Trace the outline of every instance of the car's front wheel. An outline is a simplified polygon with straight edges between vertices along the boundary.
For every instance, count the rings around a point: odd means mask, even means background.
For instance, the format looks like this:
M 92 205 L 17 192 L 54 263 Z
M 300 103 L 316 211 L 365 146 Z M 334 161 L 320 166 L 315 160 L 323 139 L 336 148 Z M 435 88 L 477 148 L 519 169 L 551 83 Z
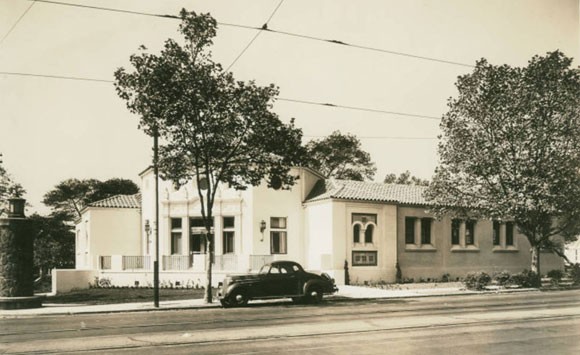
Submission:
M 247 304 L 249 300 L 245 292 L 240 290 L 238 291 L 234 291 L 229 298 L 227 302 L 229 304 L 233 306 L 237 306 L 239 307 L 247 305 Z

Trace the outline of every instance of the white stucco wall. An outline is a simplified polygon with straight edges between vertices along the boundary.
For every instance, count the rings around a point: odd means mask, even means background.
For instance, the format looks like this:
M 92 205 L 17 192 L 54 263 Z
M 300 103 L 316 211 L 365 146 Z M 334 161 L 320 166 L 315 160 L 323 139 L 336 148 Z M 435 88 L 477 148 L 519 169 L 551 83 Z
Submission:
M 286 218 L 287 250 L 287 254 L 275 254 L 274 259 L 278 259 L 292 260 L 297 262 L 303 264 L 305 260 L 304 253 L 304 234 L 303 211 L 301 197 L 301 180 L 298 180 L 296 184 L 290 190 L 276 190 L 269 188 L 265 184 L 252 188 L 252 204 L 251 208 L 252 212 L 251 231 L 250 237 L 252 241 L 251 249 L 249 254 L 254 255 L 271 255 L 271 234 L 272 230 L 271 221 L 271 217 L 277 217 Z M 260 231 L 260 223 L 262 220 L 266 222 L 266 228 L 262 234 Z
M 475 225 L 475 242 L 473 246 L 465 247 L 452 246 L 451 241 L 451 218 L 445 217 L 439 220 L 433 218 L 431 233 L 433 248 L 422 248 L 405 244 L 405 217 L 433 217 L 421 207 L 404 207 L 400 206 L 398 221 L 399 225 L 398 240 L 399 261 L 403 278 L 424 279 L 440 279 L 445 274 L 449 274 L 452 279 L 462 278 L 469 272 L 485 271 L 490 274 L 501 271 L 507 271 L 511 273 L 517 273 L 525 269 L 530 269 L 531 262 L 530 245 L 526 237 L 518 232 L 514 226 L 514 243 L 513 247 L 499 246 L 494 246 L 492 237 L 493 229 L 492 220 L 478 220 Z M 542 252 L 541 257 L 541 270 L 543 274 L 554 269 L 563 269 L 562 259 L 553 254 Z

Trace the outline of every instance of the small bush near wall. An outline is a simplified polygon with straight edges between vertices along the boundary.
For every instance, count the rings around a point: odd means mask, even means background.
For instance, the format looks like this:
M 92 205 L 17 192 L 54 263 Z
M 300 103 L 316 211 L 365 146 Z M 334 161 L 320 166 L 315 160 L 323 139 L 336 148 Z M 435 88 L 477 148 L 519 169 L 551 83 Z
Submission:
M 580 285 L 580 263 L 576 263 L 572 265 L 569 271 L 569 275 L 572 280 L 574 285 Z
M 491 281 L 491 276 L 484 272 L 472 272 L 467 274 L 463 281 L 467 289 L 472 290 L 483 290 Z
M 537 287 L 538 278 L 536 273 L 532 271 L 528 270 L 524 270 L 520 273 L 512 275 L 512 284 L 518 285 L 525 288 L 536 287 Z
M 493 280 L 497 285 L 502 286 L 507 286 L 512 284 L 513 283 L 512 276 L 506 271 L 502 271 L 494 274 L 493 279 Z
M 558 283 L 559 283 L 564 275 L 562 270 L 556 269 L 554 270 L 552 270 L 547 273 L 547 277 L 549 277 L 553 282 Z

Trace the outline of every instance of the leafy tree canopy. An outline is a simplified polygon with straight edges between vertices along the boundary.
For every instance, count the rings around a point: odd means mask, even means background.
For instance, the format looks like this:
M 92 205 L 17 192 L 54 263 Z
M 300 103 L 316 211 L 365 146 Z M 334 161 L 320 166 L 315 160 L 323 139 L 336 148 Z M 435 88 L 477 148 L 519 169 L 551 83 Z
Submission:
M 55 213 L 49 216 L 41 216 L 37 214 L 33 214 L 29 218 L 35 238 L 34 243 L 34 265 L 41 275 L 46 275 L 52 268 L 74 268 L 75 262 L 75 235 L 68 223 L 68 218 L 67 213 Z
M 578 69 L 571 67 L 572 59 L 557 51 L 543 56 L 534 56 L 526 67 L 520 68 L 504 65 L 498 66 L 489 64 L 485 59 L 479 60 L 473 73 L 458 77 L 456 85 L 460 94 L 448 102 L 449 110 L 442 119 L 439 147 L 440 162 L 426 197 L 439 206 L 436 211 L 441 212 L 466 213 L 456 206 L 469 207 L 471 212 L 490 218 L 514 219 L 519 229 L 528 239 L 532 247 L 533 270 L 539 272 L 539 248 L 556 249 L 551 236 L 558 235 L 571 238 L 578 233 L 580 218 L 580 74 Z
M 172 39 L 166 40 L 163 48 L 159 54 L 148 53 L 145 48 L 130 57 L 131 71 L 120 68 L 115 73 L 117 94 L 127 103 L 128 110 L 140 116 L 140 126 L 147 134 L 160 137 L 159 158 L 159 168 L 162 176 L 180 186 L 190 180 L 197 181 L 198 193 L 202 207 L 202 213 L 208 233 L 207 245 L 211 245 L 210 226 L 213 205 L 218 184 L 223 183 L 241 191 L 251 185 L 259 185 L 266 177 L 271 187 L 279 188 L 290 187 L 296 177 L 289 175 L 290 168 L 302 159 L 303 151 L 301 144 L 302 131 L 294 126 L 293 120 L 285 125 L 272 110 L 273 103 L 278 94 L 276 85 L 260 86 L 253 81 L 245 82 L 235 80 L 232 74 L 223 70 L 221 65 L 213 61 L 209 50 L 217 29 L 217 21 L 208 14 L 198 14 L 184 10 L 180 11 L 181 21 L 179 31 L 184 38 L 183 45 Z M 208 273 L 207 282 L 211 282 L 211 263 L 207 262 Z M 206 302 L 211 302 L 211 287 L 207 287 Z M 201 179 L 207 182 L 207 190 L 202 190 Z
M 54 212 L 64 213 L 69 220 L 81 217 L 81 211 L 87 204 L 119 194 L 134 194 L 139 192 L 139 188 L 133 181 L 126 179 L 115 178 L 104 181 L 100 181 L 96 179 L 87 179 L 81 180 L 72 178 L 65 180 L 56 185 L 54 189 L 48 192 L 44 195 L 43 202 L 45 205 L 51 207 Z
M 386 183 L 412 185 L 429 186 L 429 180 L 419 178 L 415 176 L 411 175 L 410 171 L 407 170 L 398 176 L 393 173 L 387 174 L 384 179 L 384 183 Z
M 376 172 L 376 166 L 372 161 L 369 153 L 362 150 L 360 141 L 355 135 L 349 134 L 343 134 L 339 131 L 335 131 L 330 135 L 324 139 L 310 141 L 306 146 L 307 152 L 306 164 L 310 167 L 317 170 L 328 177 L 333 177 L 338 179 L 355 180 L 360 181 L 373 179 Z

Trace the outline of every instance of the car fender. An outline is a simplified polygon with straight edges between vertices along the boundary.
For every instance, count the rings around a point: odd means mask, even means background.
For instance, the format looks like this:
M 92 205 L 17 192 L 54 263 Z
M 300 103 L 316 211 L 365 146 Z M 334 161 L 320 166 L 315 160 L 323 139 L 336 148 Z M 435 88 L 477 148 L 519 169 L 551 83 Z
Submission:
M 224 297 L 226 297 L 230 296 L 233 292 L 237 291 L 241 291 L 245 293 L 248 297 L 251 296 L 247 293 L 248 289 L 248 284 L 241 284 L 235 283 L 235 284 L 228 286 L 228 287 L 225 293 Z
M 314 286 L 319 286 L 324 292 L 328 291 L 326 289 L 326 284 L 323 280 L 315 279 L 311 279 L 306 282 L 303 287 L 303 294 L 307 294 L 307 292 L 310 288 Z

